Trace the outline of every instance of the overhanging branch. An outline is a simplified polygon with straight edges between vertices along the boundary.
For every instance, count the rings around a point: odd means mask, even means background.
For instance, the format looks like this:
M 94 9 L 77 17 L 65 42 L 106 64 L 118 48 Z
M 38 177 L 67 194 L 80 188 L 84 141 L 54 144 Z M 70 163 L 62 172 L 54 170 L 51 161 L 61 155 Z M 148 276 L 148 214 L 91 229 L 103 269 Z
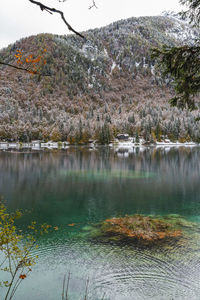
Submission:
M 96 0 L 93 0 L 91 6 L 90 4 L 89 9 L 92 9 L 93 7 L 97 8 L 95 1 Z
M 3 65 L 11 67 L 16 69 L 25 71 L 30 73 L 30 70 L 26 68 L 19 67 L 11 64 L 0 61 L 0 64 Z
M 37 71 L 33 71 L 27 68 L 25 68 L 17 66 L 7 63 L 0 61 L 0 65 L 3 65 L 8 66 L 14 68 L 18 70 L 25 71 L 31 74 L 38 75 L 40 75 L 41 76 L 40 72 L 39 74 Z M 49 74 L 45 74 L 43 75 L 42 76 L 52 76 Z
M 51 8 L 45 5 L 40 2 L 32 0 L 28 0 L 32 3 L 39 6 L 42 11 L 44 11 L 44 10 L 51 14 L 56 13 L 60 14 L 60 15 L 62 19 L 68 28 L 70 32 L 71 31 L 80 37 L 84 39 L 86 38 L 81 34 L 72 28 L 72 27 L 66 20 L 63 12 L 54 8 Z

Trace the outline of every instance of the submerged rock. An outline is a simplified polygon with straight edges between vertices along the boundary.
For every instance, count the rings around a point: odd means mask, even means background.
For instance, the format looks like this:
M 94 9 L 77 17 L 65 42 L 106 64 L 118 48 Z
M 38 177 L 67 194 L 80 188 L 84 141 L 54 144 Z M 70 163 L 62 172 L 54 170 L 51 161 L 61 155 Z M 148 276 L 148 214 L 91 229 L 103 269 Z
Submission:
M 82 227 L 82 231 L 87 231 L 85 232 L 93 230 L 93 227 L 88 225 L 84 225 L 86 226 Z

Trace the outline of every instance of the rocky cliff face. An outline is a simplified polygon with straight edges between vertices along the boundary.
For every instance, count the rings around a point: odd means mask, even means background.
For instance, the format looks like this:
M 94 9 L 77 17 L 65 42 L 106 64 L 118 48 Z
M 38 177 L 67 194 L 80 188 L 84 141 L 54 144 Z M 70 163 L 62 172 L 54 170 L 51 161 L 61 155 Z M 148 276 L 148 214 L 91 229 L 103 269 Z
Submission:
M 101 138 L 109 140 L 113 136 L 120 132 L 126 132 L 132 135 L 141 134 L 147 139 L 159 139 L 161 135 L 166 135 L 172 139 L 200 140 L 200 124 L 194 120 L 199 116 L 198 110 L 194 112 L 182 111 L 170 107 L 167 101 L 173 95 L 173 89 L 168 79 L 162 79 L 151 58 L 151 48 L 160 46 L 164 43 L 170 46 L 193 43 L 194 38 L 200 33 L 184 22 L 173 16 L 165 15 L 166 16 L 133 18 L 119 21 L 105 27 L 84 32 L 86 40 L 82 40 L 75 36 L 60 36 L 45 34 L 29 37 L 21 40 L 0 51 L 0 59 L 16 65 L 15 51 L 19 49 L 27 56 L 30 54 L 39 55 L 43 48 L 47 49 L 45 57 L 47 63 L 41 68 L 42 75 L 49 75 L 40 77 L 6 67 L 0 67 L 0 139 L 10 139 L 26 141 L 32 139 L 43 139 L 64 140 L 69 139 L 73 142 L 84 142 L 91 138 Z

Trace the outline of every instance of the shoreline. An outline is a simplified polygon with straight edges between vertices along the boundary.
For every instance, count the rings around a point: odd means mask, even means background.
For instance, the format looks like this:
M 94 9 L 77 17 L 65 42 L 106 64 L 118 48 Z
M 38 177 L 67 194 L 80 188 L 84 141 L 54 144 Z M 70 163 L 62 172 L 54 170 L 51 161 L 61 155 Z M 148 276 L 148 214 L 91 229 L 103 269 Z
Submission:
M 115 141 L 108 144 L 102 145 L 94 142 L 83 145 L 79 145 L 71 144 L 68 142 L 49 142 L 45 143 L 37 141 L 29 143 L 25 143 L 17 142 L 15 143 L 11 142 L 0 142 L 0 151 L 4 151 L 14 153 L 32 153 L 32 151 L 39 151 L 66 150 L 74 147 L 79 148 L 84 147 L 90 150 L 94 150 L 98 148 L 103 146 L 112 148 L 116 150 L 130 150 L 136 148 L 144 149 L 147 148 L 171 148 L 176 147 L 174 148 L 181 147 L 196 147 L 200 146 L 200 144 L 193 142 L 186 142 L 182 143 L 178 142 L 170 142 L 172 141 L 167 142 L 163 141 L 163 142 L 148 143 L 143 140 L 138 143 L 131 141 Z
M 137 147 L 149 147 L 153 148 L 166 147 L 191 147 L 200 146 L 200 144 L 199 143 L 191 142 L 186 142 L 182 143 L 178 142 L 164 142 L 146 143 L 133 143 L 127 142 L 129 143 L 124 142 L 120 142 L 118 143 L 110 143 L 109 146 L 112 147 L 128 148 L 132 147 L 136 148 Z

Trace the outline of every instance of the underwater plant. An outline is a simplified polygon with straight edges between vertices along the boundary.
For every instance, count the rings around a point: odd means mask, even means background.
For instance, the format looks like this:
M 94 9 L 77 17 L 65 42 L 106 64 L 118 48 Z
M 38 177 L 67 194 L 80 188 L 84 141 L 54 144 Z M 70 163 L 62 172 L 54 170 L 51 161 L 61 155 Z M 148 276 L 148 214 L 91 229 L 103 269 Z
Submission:
M 182 236 L 182 230 L 177 226 L 175 222 L 171 223 L 169 219 L 167 220 L 156 217 L 147 216 L 141 215 L 127 215 L 123 217 L 116 217 L 108 219 L 99 224 L 99 231 L 97 231 L 97 235 L 106 237 L 112 240 L 119 240 L 128 239 L 142 241 L 148 241 L 148 242 L 166 239 L 167 238 L 174 238 Z

